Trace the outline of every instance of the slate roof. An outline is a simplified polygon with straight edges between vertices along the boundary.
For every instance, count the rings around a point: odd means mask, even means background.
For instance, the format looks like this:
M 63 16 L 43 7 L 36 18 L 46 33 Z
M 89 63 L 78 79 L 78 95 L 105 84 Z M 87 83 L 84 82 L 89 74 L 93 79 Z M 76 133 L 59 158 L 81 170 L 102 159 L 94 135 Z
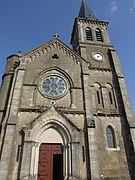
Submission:
M 82 0 L 82 2 L 79 13 L 78 17 L 79 17 L 91 20 L 98 20 L 94 15 L 87 3 L 86 0 Z

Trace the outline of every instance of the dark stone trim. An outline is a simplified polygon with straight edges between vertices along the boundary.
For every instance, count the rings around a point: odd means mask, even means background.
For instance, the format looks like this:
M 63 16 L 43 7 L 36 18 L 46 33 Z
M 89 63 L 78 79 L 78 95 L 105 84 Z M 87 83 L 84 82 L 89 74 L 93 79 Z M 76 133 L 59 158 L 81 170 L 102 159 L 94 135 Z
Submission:
M 19 108 L 19 112 L 37 112 L 35 113 L 39 112 L 37 113 L 42 113 L 46 111 L 45 109 L 41 109 L 33 108 Z
M 88 45 L 88 42 L 80 42 L 79 45 L 81 47 L 85 47 L 89 45 L 98 46 L 102 47 L 113 48 L 113 45 L 109 44 L 104 44 L 104 42 L 100 42 L 98 43 L 94 42 L 96 43 L 91 42 L 90 41 Z
M 4 74 L 3 73 L 2 79 L 6 76 L 10 75 L 14 75 L 15 71 L 13 70 L 8 73 Z
M 32 143 L 36 141 L 30 141 L 24 140 L 24 143 Z
M 69 144 L 80 144 L 80 142 L 72 142 Z
M 37 85 L 35 84 L 23 84 L 23 86 L 33 86 L 37 87 Z
M 82 89 L 82 87 L 71 87 L 71 89 Z
M 88 75 L 89 77 L 89 73 L 83 73 L 83 75 Z
M 90 22 L 92 24 L 101 24 L 106 26 L 110 23 L 108 22 L 107 22 L 99 20 L 94 20 L 86 19 L 79 17 L 75 18 L 80 21 L 86 22 Z
M 117 76 L 118 80 L 120 77 L 120 79 L 124 79 L 124 76 Z
M 7 125 L 11 125 L 15 126 L 17 124 L 15 123 L 7 123 Z
M 0 113 L 3 113 L 6 109 L 2 110 L 0 110 Z
M 19 112 L 31 112 L 42 113 L 46 111 L 48 111 L 46 110 L 50 107 L 45 107 L 39 108 L 41 107 L 37 108 L 19 108 Z M 64 109 L 61 107 L 62 108 L 58 107 L 57 108 L 59 111 L 60 112 L 67 114 L 85 114 L 85 112 L 80 110 L 65 109 Z
M 112 72 L 113 70 L 109 68 L 101 68 L 93 67 L 89 67 L 90 70 L 96 70 L 103 71 L 107 71 Z
M 14 54 L 11 55 L 6 58 L 9 59 L 13 57 L 18 57 L 19 59 L 20 55 Z
M 83 114 L 84 116 L 85 112 L 84 111 L 80 111 L 72 110 L 59 110 L 62 112 L 66 114 Z
M 92 115 L 99 117 L 98 116 L 111 117 L 121 117 L 123 115 L 119 113 L 112 113 L 100 112 L 96 112 Z

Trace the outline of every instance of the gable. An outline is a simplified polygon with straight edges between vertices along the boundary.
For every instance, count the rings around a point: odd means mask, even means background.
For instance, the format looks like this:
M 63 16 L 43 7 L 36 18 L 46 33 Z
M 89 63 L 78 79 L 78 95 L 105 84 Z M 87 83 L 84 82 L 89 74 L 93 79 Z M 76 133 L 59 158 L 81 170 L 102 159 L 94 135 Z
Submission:
M 55 74 L 71 76 L 71 79 L 76 79 L 76 86 L 78 86 L 80 87 L 79 79 L 81 71 L 80 64 L 83 59 L 78 55 L 71 49 L 64 44 L 59 40 L 55 38 L 51 41 L 39 47 L 24 55 L 24 57 L 26 60 L 26 66 L 25 73 L 24 84 L 34 84 L 37 79 L 45 74 Z
M 59 40 L 55 38 L 56 39 L 54 39 L 48 43 L 24 55 L 25 59 L 25 73 L 23 81 L 23 86 L 22 91 L 21 102 L 20 104 L 22 108 L 26 107 L 30 107 L 33 104 L 37 105 L 38 104 L 49 106 L 47 105 L 51 103 L 51 100 L 50 95 L 46 94 L 42 88 L 42 84 L 48 77 L 53 76 L 63 79 L 66 83 L 66 87 L 64 93 L 58 98 L 52 98 L 56 100 L 60 107 L 64 106 L 68 107 L 72 106 L 72 98 L 71 89 L 75 89 L 73 93 L 77 92 L 78 99 L 82 100 L 81 83 L 81 62 L 83 59 L 79 56 L 72 50 L 65 45 Z M 23 64 L 24 63 L 20 63 L 20 69 Z M 52 92 L 53 90 L 52 89 L 48 92 Z
M 61 53 L 65 54 L 69 57 L 76 63 L 80 63 L 82 59 L 83 60 L 85 59 L 83 59 L 78 55 L 70 48 L 61 41 L 59 39 L 55 38 L 54 39 L 43 45 L 25 54 L 24 57 L 25 59 L 26 57 L 27 61 L 33 61 L 39 57 L 46 54 L 47 53 L 51 51 L 55 51 L 53 50 L 58 49 L 62 52 Z M 55 60 L 55 57 L 56 56 L 52 56 L 52 58 L 54 57 Z M 57 60 L 57 57 L 56 58 Z
M 30 123 L 26 125 L 23 129 L 25 131 L 26 139 L 27 140 L 35 140 L 36 138 L 37 142 L 39 140 L 42 133 L 46 130 L 50 128 L 58 129 L 56 130 L 58 131 L 62 131 L 64 130 L 68 134 L 69 132 L 69 138 L 71 138 L 70 136 L 72 133 L 72 138 L 78 139 L 80 131 L 80 129 L 67 118 L 65 117 L 63 113 L 59 112 L 59 111 L 56 107 L 52 106 L 45 112 L 41 114 L 38 118 L 34 120 Z M 30 132 L 28 135 L 27 132 Z M 31 132 L 31 136 L 30 134 Z M 77 137 L 76 135 L 77 133 Z M 29 139 L 30 138 L 32 139 Z

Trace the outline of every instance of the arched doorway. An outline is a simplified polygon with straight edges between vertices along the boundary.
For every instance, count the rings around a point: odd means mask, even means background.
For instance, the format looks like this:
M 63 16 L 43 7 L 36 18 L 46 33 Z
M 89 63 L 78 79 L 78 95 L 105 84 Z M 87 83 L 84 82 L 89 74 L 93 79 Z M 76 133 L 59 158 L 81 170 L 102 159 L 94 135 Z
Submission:
M 55 127 L 51 127 L 42 132 L 42 133 L 39 139 L 40 139 L 39 151 L 38 160 L 38 169 L 37 180 L 63 180 L 63 142 L 62 137 L 56 129 L 53 128 Z
M 71 168 L 71 149 L 70 145 L 71 140 L 69 140 L 69 136 L 67 135 L 66 131 L 67 130 L 62 128 L 62 122 L 60 125 L 55 123 L 49 122 L 49 123 L 40 128 L 36 136 L 32 135 L 33 136 L 35 140 L 37 142 L 33 144 L 31 158 L 31 163 L 30 174 L 34 174 L 31 176 L 36 176 L 36 180 L 58 180 L 58 171 L 59 173 L 59 180 L 63 180 L 68 178 L 70 176 Z M 47 159 L 48 163 L 47 165 L 45 160 Z M 39 163 L 41 160 L 42 159 L 42 163 Z M 35 132 L 34 129 L 33 132 Z M 44 150 L 43 151 L 43 152 L 40 151 Z
M 78 147 L 79 137 L 79 130 L 75 127 L 73 132 L 73 127 L 63 119 L 54 120 L 56 119 L 52 117 L 50 118 L 52 119 L 45 119 L 43 116 L 42 119 L 37 121 L 32 124 L 29 125 L 23 129 L 25 133 L 22 162 L 20 178 L 29 177 L 37 180 L 52 180 L 54 179 L 50 179 L 42 178 L 38 179 L 39 169 L 39 165 L 40 149 L 43 144 L 45 145 L 49 145 L 53 146 L 58 145 L 60 149 L 62 149 L 56 156 L 55 153 L 50 153 L 53 157 L 54 159 L 52 165 L 51 163 L 52 169 L 54 165 L 56 170 L 56 164 L 62 160 L 61 166 L 58 171 L 61 171 L 61 174 L 60 179 L 62 176 L 63 180 L 71 179 L 73 175 L 72 174 L 73 165 L 72 162 L 72 154 L 77 154 L 74 158 L 78 163 L 78 168 L 74 170 L 76 171 L 75 174 L 79 175 L 79 158 L 78 154 L 79 149 L 76 149 L 76 151 L 72 151 L 77 147 Z M 57 171 L 52 171 L 51 174 L 55 173 L 54 174 L 54 177 L 56 172 Z M 73 140 L 74 144 L 71 144 Z M 72 139 L 71 137 L 72 134 Z

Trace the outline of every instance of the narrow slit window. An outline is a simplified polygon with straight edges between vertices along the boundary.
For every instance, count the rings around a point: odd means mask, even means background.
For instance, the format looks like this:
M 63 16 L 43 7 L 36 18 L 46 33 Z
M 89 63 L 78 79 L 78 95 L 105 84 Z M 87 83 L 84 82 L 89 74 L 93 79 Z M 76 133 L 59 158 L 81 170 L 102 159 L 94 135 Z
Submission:
M 109 94 L 110 103 L 113 104 L 113 102 L 112 93 L 110 91 Z
M 82 147 L 82 152 L 83 162 L 85 162 L 85 150 L 83 145 Z
M 92 41 L 93 40 L 92 36 L 92 32 L 90 28 L 88 26 L 85 30 L 86 34 L 86 39 Z
M 16 161 L 18 162 L 20 157 L 21 147 L 21 145 L 18 145 L 17 154 Z
M 116 148 L 116 143 L 114 131 L 112 127 L 110 126 L 108 126 L 106 130 L 106 134 L 107 138 L 108 148 Z
M 97 28 L 96 31 L 95 29 L 97 41 L 102 42 L 103 42 L 102 34 L 100 29 Z
M 98 90 L 97 93 L 97 100 L 99 105 L 101 103 L 100 98 L 100 94 Z

